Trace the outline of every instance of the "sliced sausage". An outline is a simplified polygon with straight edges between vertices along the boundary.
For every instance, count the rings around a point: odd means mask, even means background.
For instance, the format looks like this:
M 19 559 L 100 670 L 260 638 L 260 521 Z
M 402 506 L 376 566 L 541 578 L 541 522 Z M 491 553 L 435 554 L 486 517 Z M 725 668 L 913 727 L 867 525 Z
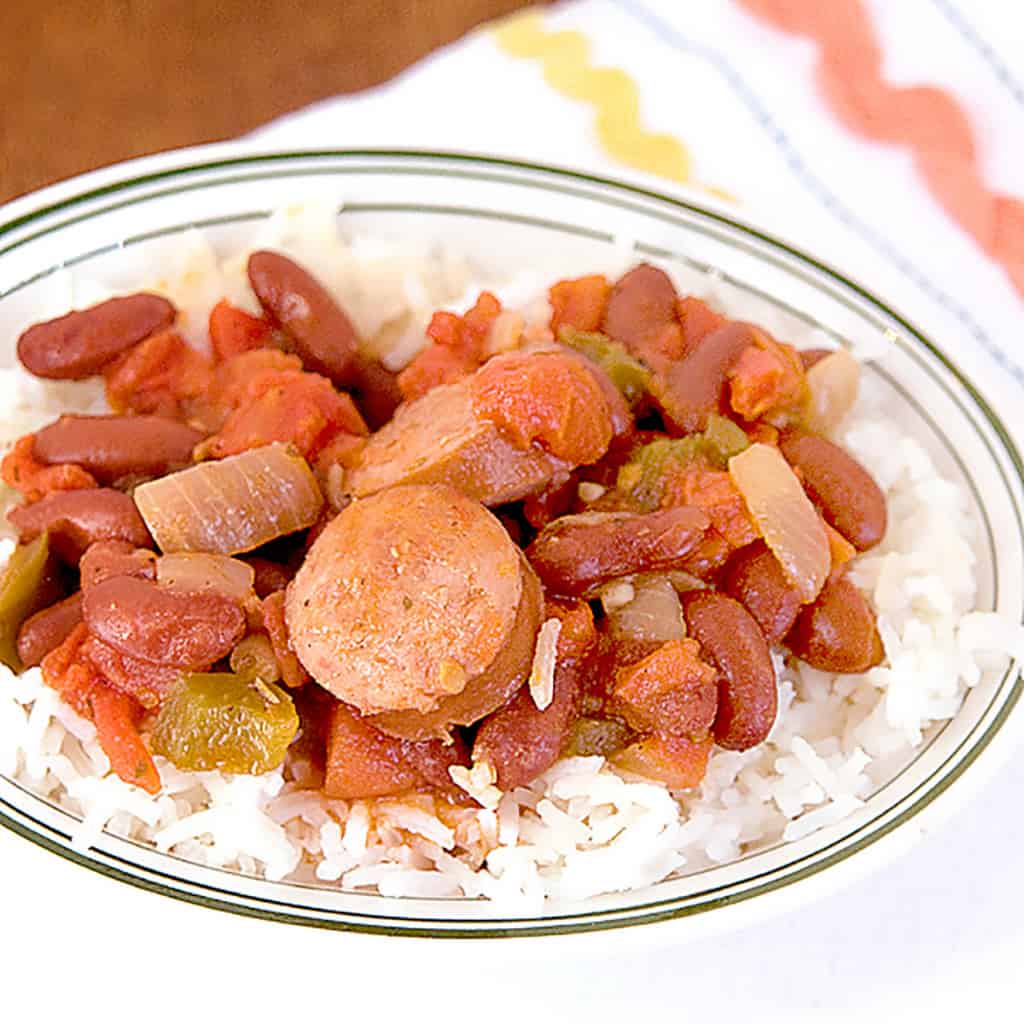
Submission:
M 85 468 L 101 483 L 108 484 L 127 476 L 159 476 L 192 463 L 192 450 L 205 437 L 203 433 L 171 418 L 153 415 L 130 416 L 110 415 L 63 415 L 54 423 L 39 430 L 35 436 L 33 452 L 38 461 L 48 464 L 74 463 Z
M 497 665 L 514 671 L 487 689 L 497 699 L 489 706 L 470 709 L 480 717 L 508 698 L 528 671 L 540 610 L 539 585 L 535 594 L 536 610 L 531 609 L 531 572 L 501 523 L 481 505 L 444 484 L 395 487 L 349 505 L 319 534 L 286 594 L 285 617 L 293 649 L 314 680 L 367 716 L 387 712 L 430 714 L 469 689 L 471 682 Z M 525 628 L 519 618 L 528 611 Z
M 118 355 L 155 333 L 171 326 L 176 316 L 176 309 L 168 300 L 156 295 L 141 293 L 111 299 L 83 310 L 71 312 L 62 317 L 34 325 L 26 330 L 18 339 L 17 350 L 19 360 L 33 375 L 53 379 L 82 379 L 98 373 Z
M 723 594 L 710 591 L 692 591 L 681 596 L 688 633 L 700 642 L 702 654 L 716 666 L 722 677 L 719 687 L 718 708 L 712 729 L 715 740 L 726 749 L 744 750 L 761 743 L 770 731 L 777 713 L 777 690 L 775 673 L 765 637 L 757 623 L 739 602 Z
M 52 549 L 65 561 L 76 564 L 89 545 L 101 540 L 120 540 L 137 547 L 150 547 L 151 538 L 131 496 L 113 489 L 99 488 L 54 492 L 30 505 L 18 506 L 8 511 L 8 519 L 17 528 L 21 541 L 32 540 L 42 532 L 49 532 Z
M 703 538 L 709 527 L 709 520 L 702 511 L 687 505 L 648 513 L 585 513 L 559 518 L 544 528 L 527 549 L 527 556 L 545 585 L 554 592 L 569 596 L 585 595 L 603 582 L 631 573 L 655 571 L 678 567 Z
M 556 477 L 564 477 L 572 467 L 539 447 L 521 449 L 503 435 L 496 424 L 477 415 L 473 408 L 470 377 L 454 384 L 435 387 L 419 399 L 400 406 L 391 422 L 371 437 L 362 452 L 357 465 L 346 477 L 346 488 L 354 498 L 362 498 L 398 484 L 447 484 L 490 507 L 514 501 L 541 490 Z

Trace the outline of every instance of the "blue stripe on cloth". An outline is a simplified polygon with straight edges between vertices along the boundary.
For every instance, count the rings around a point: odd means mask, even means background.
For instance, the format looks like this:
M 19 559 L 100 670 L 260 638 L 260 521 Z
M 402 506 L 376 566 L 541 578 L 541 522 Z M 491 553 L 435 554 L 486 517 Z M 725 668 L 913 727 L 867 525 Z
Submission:
M 776 146 L 796 178 L 833 216 L 872 247 L 931 299 L 957 319 L 993 359 L 1019 383 L 1024 384 L 1024 370 L 1010 358 L 968 311 L 931 279 L 920 272 L 911 260 L 871 224 L 861 219 L 848 207 L 813 173 L 779 123 L 725 56 L 717 50 L 683 35 L 672 25 L 635 0 L 605 0 L 652 32 L 662 43 L 703 60 L 716 69 Z
M 996 52 L 967 19 L 959 9 L 947 0 L 931 0 L 932 4 L 947 20 L 964 41 L 974 49 L 1017 103 L 1024 109 L 1024 86 L 1018 83 Z

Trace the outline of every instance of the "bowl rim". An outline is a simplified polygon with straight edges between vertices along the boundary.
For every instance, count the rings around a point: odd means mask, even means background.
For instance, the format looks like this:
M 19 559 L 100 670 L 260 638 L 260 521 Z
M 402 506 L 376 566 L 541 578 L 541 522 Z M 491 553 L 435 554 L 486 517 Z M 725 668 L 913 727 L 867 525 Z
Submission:
M 632 918 L 561 923 L 538 916 L 535 924 L 509 931 L 484 922 L 438 932 L 429 926 L 397 929 L 323 917 L 308 917 L 241 902 L 235 903 L 181 887 L 171 887 L 96 859 L 43 834 L 7 814 L 0 799 L 0 825 L 62 857 L 108 877 L 158 894 L 238 915 L 351 933 L 482 941 L 494 938 L 578 939 L 612 930 L 633 934 L 662 931 L 638 925 L 679 925 L 697 918 L 708 925 L 700 933 L 728 928 L 741 910 L 749 921 L 804 903 L 828 883 L 848 884 L 869 870 L 905 850 L 940 819 L 950 815 L 992 776 L 1024 730 L 1024 720 L 1007 723 L 1024 690 L 1019 663 L 1011 661 L 1002 682 L 1013 681 L 998 711 L 955 766 L 921 792 L 908 793 L 908 806 L 855 842 L 795 872 L 734 895 L 726 894 L 692 907 L 684 906 L 638 914 Z M 244 141 L 189 147 L 113 164 L 40 189 L 0 206 L 0 258 L 33 237 L 19 238 L 21 231 L 39 220 L 130 189 L 182 176 L 258 164 L 330 159 L 389 159 L 525 172 L 590 186 L 706 217 L 770 247 L 838 283 L 893 322 L 935 358 L 966 395 L 997 438 L 1019 481 L 1024 481 L 1024 465 L 1015 440 L 992 405 L 944 351 L 877 292 L 761 223 L 753 216 L 703 192 L 677 186 L 662 190 L 637 176 L 618 178 L 596 174 L 589 170 L 467 151 L 393 148 L 282 148 Z M 66 229 L 74 219 L 52 226 Z M 13 234 L 14 244 L 4 244 Z

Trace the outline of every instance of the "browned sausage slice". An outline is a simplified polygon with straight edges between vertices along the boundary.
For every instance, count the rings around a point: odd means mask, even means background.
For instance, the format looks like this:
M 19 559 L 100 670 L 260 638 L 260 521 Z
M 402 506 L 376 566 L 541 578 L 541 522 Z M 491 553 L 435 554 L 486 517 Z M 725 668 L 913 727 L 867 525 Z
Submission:
M 338 697 L 370 716 L 386 712 L 431 713 L 469 688 L 471 682 L 507 656 L 517 671 L 529 666 L 540 608 L 538 586 L 536 615 L 529 615 L 525 630 L 519 618 L 524 597 L 529 598 L 531 576 L 519 551 L 499 521 L 482 506 L 450 487 L 417 485 L 392 488 L 349 505 L 319 534 L 286 594 L 285 616 L 294 651 L 315 680 Z M 498 704 L 510 695 L 511 690 L 499 694 Z
M 420 399 L 401 405 L 391 422 L 370 438 L 361 455 L 359 465 L 349 473 L 345 485 L 354 498 L 364 497 L 398 484 L 445 483 L 490 507 L 517 500 L 542 489 L 557 476 L 564 476 L 572 467 L 536 446 L 525 451 L 503 436 L 495 424 L 476 415 L 473 409 L 470 377 L 454 384 L 435 387 Z

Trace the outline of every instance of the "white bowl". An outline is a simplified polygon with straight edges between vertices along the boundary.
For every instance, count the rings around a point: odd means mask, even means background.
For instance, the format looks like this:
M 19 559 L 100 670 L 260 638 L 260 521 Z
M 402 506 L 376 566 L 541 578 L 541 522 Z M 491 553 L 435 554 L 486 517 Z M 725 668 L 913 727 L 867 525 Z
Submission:
M 732 214 L 724 205 L 707 206 L 568 171 L 468 155 L 345 151 L 262 153 L 210 146 L 119 165 L 17 201 L 0 212 L 0 321 L 6 346 L 0 366 L 13 360 L 13 340 L 26 324 L 53 315 L 53 284 L 64 267 L 108 283 L 114 289 L 136 281 L 162 260 L 187 229 L 200 226 L 218 244 L 238 244 L 269 212 L 315 193 L 343 202 L 342 227 L 454 244 L 484 269 L 499 272 L 531 267 L 581 273 L 627 249 L 702 273 L 711 272 L 752 311 L 818 329 L 830 336 L 880 343 L 886 352 L 866 370 L 887 393 L 906 430 L 925 444 L 944 470 L 968 488 L 982 525 L 978 604 L 1020 622 L 1024 597 L 1024 491 L 1021 460 L 1004 426 L 976 388 L 934 344 L 876 297 L 834 270 Z M 271 882 L 194 864 L 106 833 L 86 853 L 71 847 L 74 817 L 8 779 L 0 776 L 0 822 L 58 854 L 118 879 L 210 907 L 282 921 L 372 933 L 475 938 L 568 934 L 673 921 L 688 934 L 737 923 L 807 898 L 888 858 L 918 837 L 935 810 L 949 811 L 998 762 L 994 751 L 1020 732 L 1018 666 L 990 672 L 970 691 L 958 715 L 941 727 L 911 763 L 846 820 L 801 839 L 748 855 L 733 863 L 645 888 L 519 916 L 483 901 L 402 899 L 342 892 L 334 887 Z

